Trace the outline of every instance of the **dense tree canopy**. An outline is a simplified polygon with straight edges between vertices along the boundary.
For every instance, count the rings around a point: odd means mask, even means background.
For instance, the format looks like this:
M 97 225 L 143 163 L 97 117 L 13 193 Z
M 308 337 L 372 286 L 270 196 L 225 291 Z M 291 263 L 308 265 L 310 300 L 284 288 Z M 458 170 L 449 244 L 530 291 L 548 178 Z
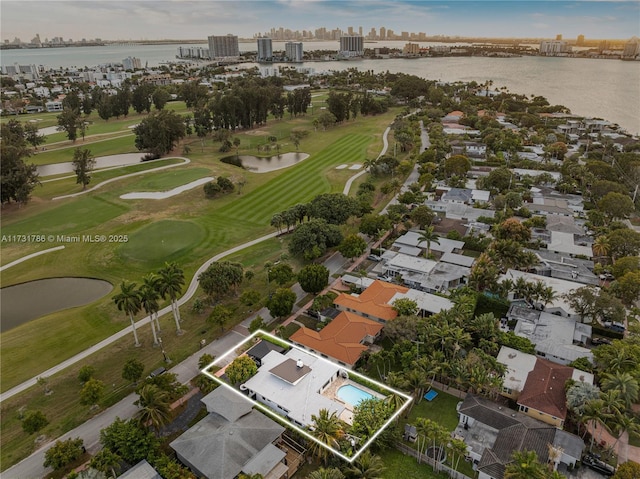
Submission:
M 256 374 L 258 368 L 256 364 L 249 356 L 244 355 L 238 357 L 232 361 L 226 369 L 225 372 L 230 382 L 234 385 L 243 383 Z
M 140 122 L 134 129 L 135 135 L 135 145 L 138 150 L 144 150 L 149 152 L 158 157 L 169 153 L 176 145 L 178 141 L 185 137 L 186 131 L 184 120 L 181 116 L 172 111 L 166 110 L 160 110 L 151 114 Z
M 324 265 L 313 263 L 308 265 L 307 265 L 300 270 L 297 276 L 299 284 L 305 292 L 316 294 L 323 290 L 328 285 L 329 271 Z
M 330 247 L 337 246 L 342 240 L 342 234 L 337 226 L 329 224 L 324 219 L 314 219 L 297 227 L 290 237 L 289 250 L 294 256 L 301 256 L 308 260 L 313 260 L 323 255 Z
M 307 214 L 311 217 L 325 220 L 328 223 L 338 225 L 344 224 L 351 216 L 358 214 L 360 210 L 358 202 L 352 198 L 340 193 L 329 193 L 316 196 L 307 206 Z
M 0 144 L 0 185 L 0 195 L 2 204 L 14 201 L 21 203 L 27 203 L 32 191 L 39 183 L 36 165 L 26 163 L 25 159 L 31 154 L 25 138 L 25 132 L 21 123 L 14 119 L 0 125 L 0 136 L 2 140 Z
M 201 286 L 207 295 L 215 299 L 218 299 L 240 284 L 243 278 L 243 266 L 239 263 L 224 261 L 219 261 L 211 264 L 198 278 Z

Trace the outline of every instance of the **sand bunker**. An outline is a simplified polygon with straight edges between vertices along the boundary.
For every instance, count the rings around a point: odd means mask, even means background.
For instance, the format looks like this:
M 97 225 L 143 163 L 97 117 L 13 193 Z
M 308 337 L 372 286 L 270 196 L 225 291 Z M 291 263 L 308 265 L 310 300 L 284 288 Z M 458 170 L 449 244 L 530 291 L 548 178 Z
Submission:
M 215 179 L 212 177 L 206 177 L 175 188 L 169 191 L 157 192 L 138 192 L 128 193 L 120 196 L 121 199 L 154 199 L 156 200 L 165 199 L 179 194 L 205 184 Z
M 358 170 L 362 168 L 362 165 L 360 164 L 354 164 L 349 167 L 349 170 Z
M 346 164 L 342 164 L 338 166 L 335 168 L 338 170 L 346 169 L 349 166 Z

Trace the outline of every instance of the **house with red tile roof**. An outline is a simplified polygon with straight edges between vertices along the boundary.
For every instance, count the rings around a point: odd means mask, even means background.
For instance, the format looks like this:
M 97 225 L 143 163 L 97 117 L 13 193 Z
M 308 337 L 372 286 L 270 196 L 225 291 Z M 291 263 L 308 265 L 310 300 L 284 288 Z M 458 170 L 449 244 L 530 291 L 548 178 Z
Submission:
M 347 367 L 352 368 L 362 353 L 368 349 L 368 345 L 373 343 L 383 328 L 383 324 L 349 312 L 343 311 L 320 331 L 315 331 L 309 328 L 302 327 L 291 336 L 289 340 L 300 347 L 314 351 L 324 357 L 328 357 Z
M 404 294 L 408 292 L 409 288 L 386 282 L 377 280 L 366 289 L 358 295 L 342 293 L 334 301 L 336 308 L 342 311 L 352 312 L 364 317 L 369 318 L 382 323 L 393 319 L 397 316 L 397 312 L 393 308 L 391 301 L 394 296 L 399 293 Z
M 525 384 L 518 398 L 517 402 L 520 411 L 530 416 L 562 429 L 567 415 L 565 384 L 573 375 L 574 368 L 554 363 L 538 358 L 533 369 L 529 373 Z

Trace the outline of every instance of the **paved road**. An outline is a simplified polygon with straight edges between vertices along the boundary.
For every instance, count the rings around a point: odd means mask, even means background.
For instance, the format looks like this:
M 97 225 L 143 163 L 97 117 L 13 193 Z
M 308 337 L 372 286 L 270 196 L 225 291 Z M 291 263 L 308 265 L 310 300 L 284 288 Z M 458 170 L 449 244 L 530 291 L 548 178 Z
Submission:
M 83 439 L 85 446 L 89 452 L 94 453 L 100 449 L 99 438 L 100 430 L 108 426 L 118 417 L 122 419 L 128 419 L 134 416 L 139 409 L 134 404 L 138 397 L 134 392 L 113 406 L 69 432 L 58 438 L 62 440 L 79 437 Z M 188 383 L 191 379 L 199 374 L 198 361 L 201 355 L 206 353 L 216 356 L 220 356 L 240 342 L 244 337 L 233 330 L 203 348 L 182 362 L 171 368 L 170 372 L 177 374 L 178 380 L 182 383 Z M 27 458 L 2 473 L 2 479 L 26 479 L 43 477 L 52 469 L 43 467 L 44 454 L 55 442 L 50 442 Z

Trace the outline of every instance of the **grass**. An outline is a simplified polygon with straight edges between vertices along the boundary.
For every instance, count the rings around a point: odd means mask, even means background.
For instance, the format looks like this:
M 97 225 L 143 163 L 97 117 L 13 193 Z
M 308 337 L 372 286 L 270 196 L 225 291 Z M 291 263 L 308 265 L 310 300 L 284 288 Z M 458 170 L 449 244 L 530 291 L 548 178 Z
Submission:
M 211 175 L 211 170 L 204 168 L 188 168 L 179 167 L 166 171 L 156 172 L 151 175 L 147 175 L 136 179 L 136 187 L 138 192 L 153 191 L 164 191 L 187 184 L 191 182 Z
M 414 404 L 407 421 L 402 421 L 402 429 L 405 423 L 413 424 L 415 425 L 417 418 L 426 418 L 435 421 L 444 427 L 449 431 L 454 431 L 458 423 L 458 417 L 456 407 L 460 399 L 441 391 L 437 390 L 439 395 L 432 401 L 423 400 Z
M 124 278 L 139 282 L 143 275 L 163 265 L 167 254 L 159 234 L 174 234 L 169 240 L 183 254 L 180 260 L 188 281 L 203 261 L 230 247 L 272 231 L 269 224 L 272 214 L 299 202 L 308 201 L 318 193 L 341 190 L 343 186 L 332 184 L 330 177 L 337 164 L 363 162 L 370 149 L 380 149 L 379 136 L 395 114 L 390 113 L 371 118 L 360 118 L 331 130 L 314 133 L 310 125 L 312 117 L 274 123 L 263 130 L 276 132 L 284 139 L 292 127 L 306 127 L 312 132 L 301 144 L 301 151 L 311 154 L 311 158 L 291 168 L 263 174 L 254 174 L 219 162 L 218 146 L 208 139 L 203 150 L 198 139 L 187 139 L 185 143 L 192 143 L 191 163 L 185 170 L 206 169 L 213 176 L 245 177 L 247 183 L 241 194 L 235 193 L 208 201 L 199 189 L 183 193 L 178 197 L 156 201 L 123 201 L 118 196 L 124 191 L 137 191 L 147 176 L 123 179 L 98 190 L 75 198 L 53 202 L 36 190 L 33 201 L 21 209 L 5 208 L 2 219 L 3 234 L 121 234 L 129 236 L 131 244 L 67 244 L 65 250 L 40 256 L 3 272 L 2 286 L 29 280 L 54 276 L 84 276 L 101 278 L 117 284 Z M 0 387 L 3 391 L 71 356 L 128 325 L 128 319 L 114 307 L 110 295 L 93 304 L 48 315 L 1 334 L 3 356 Z M 78 364 L 51 378 L 54 395 L 46 397 L 35 387 L 2 403 L 2 468 L 8 467 L 33 450 L 33 439 L 24 435 L 16 418 L 19 407 L 44 410 L 51 423 L 43 432 L 52 439 L 88 418 L 88 408 L 78 404 L 77 370 L 83 365 Z M 143 359 L 149 371 L 162 364 L 162 355 L 152 347 L 132 348 L 132 338 L 126 337 L 85 360 L 98 369 L 98 378 L 111 385 L 105 405 L 115 401 L 127 392 L 119 373 L 126 359 L 133 356 Z M 173 320 L 170 315 L 162 318 L 166 351 L 175 362 L 198 350 L 200 338 L 211 340 L 220 334 L 219 328 L 210 329 L 205 321 L 206 315 L 191 314 L 189 303 L 181 308 L 186 334 L 180 337 L 171 334 Z M 253 280 L 243 282 L 243 288 L 267 291 L 263 262 L 279 259 L 287 239 L 275 238 L 228 257 L 240 261 L 255 273 Z M 2 264 L 43 248 L 43 245 L 3 243 Z M 242 305 L 234 298 L 229 298 L 234 317 L 227 328 L 245 318 L 250 307 Z M 251 139 L 256 147 L 259 139 L 250 132 L 241 134 L 241 153 L 252 154 Z M 118 139 L 91 144 L 92 154 L 98 144 L 110 153 L 127 146 Z M 202 236 L 188 241 L 178 236 L 185 223 L 196 226 Z M 163 173 L 149 175 L 170 182 L 173 175 Z M 150 330 L 140 332 L 145 345 L 150 345 Z M 128 248 L 140 261 L 121 253 Z M 293 145 L 287 145 L 281 152 L 293 151 Z M 126 139 L 132 152 L 133 136 Z M 297 269 L 300 264 L 293 258 L 290 263 Z M 198 234 L 195 229 L 186 236 Z
M 395 479 L 399 478 L 408 479 L 444 479 L 449 477 L 444 473 L 440 473 L 436 474 L 430 466 L 425 464 L 419 464 L 415 458 L 404 454 L 395 448 L 390 448 L 382 451 L 378 454 L 382 459 L 385 466 L 385 470 L 381 476 L 384 479 Z
M 75 143 L 67 142 L 61 145 L 57 145 L 54 149 L 49 149 L 45 152 L 42 152 L 30 157 L 27 161 L 39 166 L 44 165 L 72 161 L 75 148 L 89 149 L 93 157 L 97 157 L 127 153 L 138 153 L 133 143 L 135 136 L 129 132 L 115 138 L 103 138 L 95 139 L 87 138 L 86 141 L 79 140 Z

